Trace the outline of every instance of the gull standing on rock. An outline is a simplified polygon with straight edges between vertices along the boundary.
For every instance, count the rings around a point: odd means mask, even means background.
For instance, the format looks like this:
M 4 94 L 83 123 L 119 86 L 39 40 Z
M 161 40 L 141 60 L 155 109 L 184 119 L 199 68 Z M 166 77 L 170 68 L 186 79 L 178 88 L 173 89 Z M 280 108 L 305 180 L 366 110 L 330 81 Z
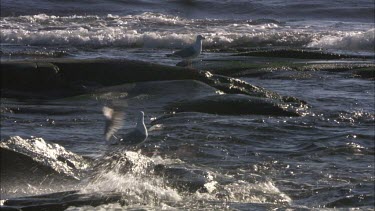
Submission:
M 137 116 L 137 124 L 135 128 L 131 131 L 125 135 L 121 135 L 121 137 L 116 137 L 114 134 L 123 126 L 124 112 L 118 112 L 111 108 L 105 106 L 103 109 L 103 114 L 107 119 L 105 129 L 105 135 L 107 143 L 112 144 L 139 145 L 143 143 L 148 137 L 148 132 L 144 122 L 144 112 L 140 110 Z M 112 136 L 116 138 L 116 141 L 111 141 Z
M 170 56 L 179 57 L 188 62 L 188 64 L 191 68 L 192 64 L 192 62 L 191 60 L 195 58 L 201 54 L 202 50 L 202 40 L 206 39 L 201 35 L 199 35 L 196 37 L 196 41 L 194 44 L 187 47 L 181 50 L 177 51 L 172 54 L 168 54 L 167 56 L 169 57 Z

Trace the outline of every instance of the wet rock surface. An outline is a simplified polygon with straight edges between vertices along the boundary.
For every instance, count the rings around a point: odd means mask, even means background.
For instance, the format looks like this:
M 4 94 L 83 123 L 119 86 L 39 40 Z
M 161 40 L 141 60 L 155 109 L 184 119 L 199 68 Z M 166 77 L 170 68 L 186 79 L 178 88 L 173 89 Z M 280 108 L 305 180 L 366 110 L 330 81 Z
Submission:
M 269 98 L 251 97 L 246 95 L 238 94 L 228 94 L 224 95 L 218 95 L 205 97 L 196 99 L 188 100 L 175 104 L 172 109 L 177 112 L 193 112 L 191 111 L 199 112 L 217 114 L 237 115 L 250 114 L 266 115 L 285 116 L 299 116 L 297 110 L 288 109 L 288 105 L 286 104 L 283 105 L 280 100 L 267 99 Z
M 18 136 L 11 137 L 7 140 L 2 140 L 0 143 L 1 157 L 1 168 L 2 182 L 7 183 L 6 181 L 19 176 L 27 178 L 30 176 L 28 175 L 20 174 L 20 172 L 32 172 L 35 174 L 42 175 L 42 177 L 36 177 L 42 180 L 47 176 L 57 176 L 68 179 L 80 180 L 84 172 L 89 168 L 89 164 L 82 157 L 67 150 L 63 147 L 57 144 L 49 143 L 40 138 L 24 139 Z

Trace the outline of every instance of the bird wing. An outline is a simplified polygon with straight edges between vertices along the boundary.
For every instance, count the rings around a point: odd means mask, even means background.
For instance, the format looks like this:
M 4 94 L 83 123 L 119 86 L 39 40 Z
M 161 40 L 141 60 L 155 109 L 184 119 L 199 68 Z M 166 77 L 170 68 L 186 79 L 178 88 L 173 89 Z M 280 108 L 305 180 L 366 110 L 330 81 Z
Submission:
M 178 51 L 174 52 L 173 55 L 178 56 L 183 58 L 185 57 L 189 57 L 194 55 L 195 53 L 196 55 L 196 51 L 193 46 L 190 46 L 188 47 Z
M 107 141 L 109 141 L 112 136 L 115 133 L 123 126 L 124 114 L 124 113 L 119 111 L 115 111 L 114 109 L 104 106 L 103 109 L 103 113 L 106 118 L 105 129 L 104 134 Z

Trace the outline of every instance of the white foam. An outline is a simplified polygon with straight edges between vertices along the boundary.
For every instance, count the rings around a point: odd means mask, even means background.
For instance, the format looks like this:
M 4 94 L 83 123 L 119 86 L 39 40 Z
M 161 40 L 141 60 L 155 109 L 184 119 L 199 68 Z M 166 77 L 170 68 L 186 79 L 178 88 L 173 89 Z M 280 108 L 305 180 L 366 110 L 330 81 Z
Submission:
M 343 32 L 333 35 L 327 35 L 320 38 L 314 40 L 306 46 L 309 47 L 318 48 L 331 49 L 354 50 L 365 50 L 374 51 L 375 41 L 375 29 L 372 29 L 365 32 Z
M 97 47 L 109 47 L 113 46 L 124 47 L 172 48 L 180 48 L 194 41 L 196 34 L 201 33 L 210 37 L 205 43 L 208 47 L 215 45 L 228 44 L 237 39 L 242 39 L 243 33 L 257 29 L 261 30 L 275 28 L 279 27 L 275 24 L 251 25 L 246 22 L 233 24 L 215 20 L 206 20 L 184 19 L 178 17 L 152 13 L 144 13 L 140 15 L 126 15 L 128 16 L 108 15 L 103 17 L 95 16 L 50 16 L 43 14 L 30 16 L 8 17 L 1 19 L 1 42 L 6 43 L 36 45 L 65 45 Z M 202 28 L 200 25 L 206 25 Z
M 111 191 L 126 193 L 126 197 L 132 200 L 128 201 L 137 204 L 141 204 L 156 205 L 155 202 L 160 201 L 180 201 L 181 197 L 176 190 L 165 186 L 163 180 L 159 178 L 143 177 L 137 176 L 133 174 L 129 174 L 121 175 L 113 171 L 109 171 L 101 175 L 100 179 L 96 180 L 81 191 L 82 193 L 101 192 Z
M 368 31 L 356 29 L 350 30 L 346 25 L 345 32 L 333 27 L 329 28 L 306 27 L 269 22 L 242 21 L 207 19 L 185 19 L 175 16 L 147 12 L 137 15 L 122 16 L 109 14 L 105 16 L 57 16 L 41 14 L 32 16 L 2 17 L 0 23 L 1 30 L 0 34 L 2 43 L 29 45 L 91 47 L 95 48 L 108 47 L 129 47 L 162 48 L 172 49 L 181 48 L 193 42 L 198 33 L 207 38 L 203 43 L 203 49 L 212 48 L 240 47 L 287 46 L 341 49 L 368 50 L 374 46 L 374 28 Z
M 158 206 L 161 202 L 170 201 L 176 202 L 181 200 L 181 197 L 177 191 L 172 188 L 166 186 L 163 178 L 153 176 L 149 167 L 154 164 L 153 160 L 136 152 L 129 151 L 125 151 L 124 156 L 129 161 L 128 165 L 132 165 L 129 171 L 124 173 L 120 170 L 123 163 L 119 162 L 112 168 L 108 171 L 103 171 L 92 181 L 84 188 L 80 191 L 83 193 L 102 192 L 110 191 L 108 192 L 120 192 L 126 194 L 126 199 L 130 205 L 135 204 L 146 204 L 149 206 Z
M 248 183 L 248 182 L 240 180 L 236 182 L 225 186 L 223 189 L 228 190 L 229 196 L 230 201 L 240 202 L 261 203 L 286 203 L 290 204 L 292 200 L 289 196 L 282 192 L 270 181 L 265 182 L 261 182 L 254 184 Z

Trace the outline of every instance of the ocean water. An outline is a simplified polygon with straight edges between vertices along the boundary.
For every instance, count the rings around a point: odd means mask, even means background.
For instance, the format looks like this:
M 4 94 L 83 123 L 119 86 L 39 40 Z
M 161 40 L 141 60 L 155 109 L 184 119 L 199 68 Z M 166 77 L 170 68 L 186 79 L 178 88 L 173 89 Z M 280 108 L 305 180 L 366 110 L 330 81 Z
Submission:
M 13 163 L 2 161 L 2 168 L 12 173 L 12 180 L 6 173 L 2 173 L 1 190 L 1 204 L 18 207 L 36 205 L 36 209 L 55 203 L 59 209 L 76 210 L 136 210 L 140 209 L 151 210 L 218 210 L 331 209 L 335 208 L 373 210 L 375 201 L 374 185 L 375 177 L 375 99 L 374 70 L 375 24 L 374 1 L 356 0 L 338 1 L 244 1 L 185 0 L 155 1 L 142 0 L 122 1 L 113 0 L 81 1 L 33 0 L 28 1 L 2 0 L 0 26 L 1 62 L 32 62 L 55 61 L 118 60 L 125 59 L 145 61 L 174 67 L 181 60 L 165 56 L 193 42 L 197 34 L 204 35 L 203 52 L 193 63 L 195 68 L 229 76 L 283 95 L 295 97 L 308 104 L 297 116 L 250 113 L 242 114 L 229 106 L 219 112 L 189 110 L 181 112 L 171 109 L 176 103 L 219 95 L 230 98 L 230 92 L 225 94 L 216 87 L 192 80 L 137 81 L 104 87 L 89 93 L 48 99 L 35 97 L 19 99 L 19 92 L 1 96 L 1 147 L 20 153 L 29 158 L 39 158 L 33 161 L 18 156 Z M 114 105 L 125 113 L 125 125 L 118 133 L 124 133 L 134 127 L 136 111 L 143 110 L 149 133 L 146 143 L 138 149 L 120 149 L 106 145 L 104 139 L 105 120 L 101 110 L 104 105 Z M 304 59 L 272 54 L 281 49 L 290 52 L 321 52 L 325 55 L 346 55 L 345 59 L 314 58 L 311 53 Z M 33 172 L 17 162 L 28 161 L 55 169 L 44 176 L 43 170 Z M 237 53 L 264 51 L 267 56 L 242 56 Z M 362 67 L 371 72 L 372 78 L 357 77 Z M 70 198 L 60 195 L 37 196 L 72 190 Z M 7 199 L 27 200 L 21 204 L 6 204 Z M 61 175 L 71 177 L 57 182 Z M 201 103 L 198 107 L 212 105 Z M 47 201 L 55 198 L 61 202 Z M 263 74 L 254 74 L 255 69 Z M 9 91 L 2 87 L 2 93 Z
M 71 1 L 63 3 L 56 1 L 35 1 L 21 2 L 3 0 L 1 8 L 1 29 L 2 59 L 7 59 L 43 57 L 76 57 L 80 58 L 105 57 L 142 59 L 151 55 L 157 61 L 164 62 L 157 55 L 164 50 L 168 52 L 186 45 L 194 40 L 196 34 L 201 34 L 207 37 L 203 44 L 206 51 L 215 50 L 228 51 L 240 48 L 283 47 L 317 49 L 322 49 L 334 51 L 348 51 L 352 53 L 361 53 L 373 55 L 374 37 L 374 17 L 372 1 L 333 1 L 329 3 L 322 1 L 316 1 L 310 4 L 303 1 L 226 1 L 222 2 L 212 1 L 98 1 L 94 3 Z M 134 53 L 134 48 L 139 51 Z

